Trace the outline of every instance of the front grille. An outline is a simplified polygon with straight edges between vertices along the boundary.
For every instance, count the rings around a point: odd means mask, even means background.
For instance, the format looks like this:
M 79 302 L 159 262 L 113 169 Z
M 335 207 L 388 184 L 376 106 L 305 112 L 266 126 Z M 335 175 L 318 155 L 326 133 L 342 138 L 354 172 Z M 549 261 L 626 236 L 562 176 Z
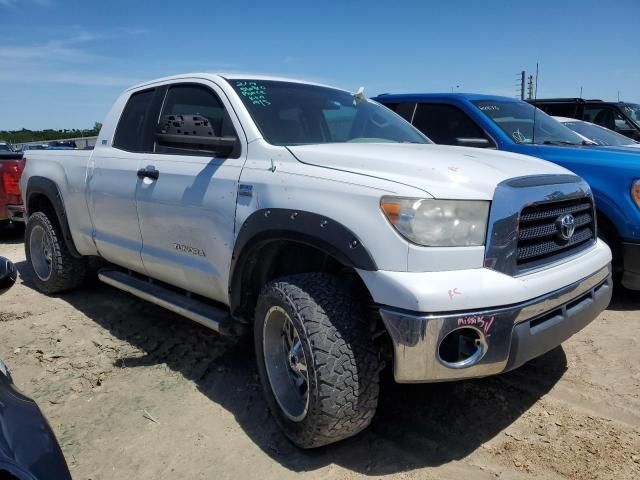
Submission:
M 596 230 L 593 201 L 589 195 L 578 199 L 546 202 L 528 206 L 521 211 L 519 223 L 517 251 L 517 265 L 519 271 L 555 261 L 572 254 L 586 247 L 595 241 Z M 566 239 L 572 217 L 574 232 Z M 564 216 L 567 224 L 564 229 L 561 224 Z

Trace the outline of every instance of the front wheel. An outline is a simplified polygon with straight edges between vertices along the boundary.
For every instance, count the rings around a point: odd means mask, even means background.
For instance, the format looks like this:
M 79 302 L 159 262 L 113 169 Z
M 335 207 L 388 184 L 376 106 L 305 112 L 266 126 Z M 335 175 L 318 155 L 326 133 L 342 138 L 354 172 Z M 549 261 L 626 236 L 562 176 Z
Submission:
M 86 258 L 77 258 L 72 255 L 64 242 L 61 229 L 56 219 L 50 217 L 43 212 L 34 212 L 28 219 L 25 235 L 25 250 L 27 261 L 31 266 L 34 274 L 33 279 L 37 287 L 41 292 L 49 294 L 62 292 L 79 286 L 85 279 L 88 268 Z
M 379 363 L 367 322 L 360 305 L 334 277 L 319 273 L 310 273 L 281 278 L 266 285 L 260 295 L 256 309 L 254 336 L 259 375 L 271 410 L 277 422 L 291 441 L 302 448 L 314 448 L 341 440 L 357 434 L 369 425 L 375 413 L 379 389 Z

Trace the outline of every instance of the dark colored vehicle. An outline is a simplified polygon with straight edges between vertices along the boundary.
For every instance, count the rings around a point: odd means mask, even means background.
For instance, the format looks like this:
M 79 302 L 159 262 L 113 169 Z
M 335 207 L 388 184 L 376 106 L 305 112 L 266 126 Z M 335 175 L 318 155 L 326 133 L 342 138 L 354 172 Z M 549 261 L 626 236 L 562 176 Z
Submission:
M 49 146 L 45 144 L 26 144 L 22 146 L 22 151 L 35 150 L 46 150 Z
M 384 94 L 374 98 L 409 121 L 436 143 L 446 145 L 489 148 L 537 157 L 560 165 L 578 174 L 590 184 L 596 201 L 599 236 L 608 243 L 612 250 L 614 272 L 625 288 L 640 291 L 640 152 L 638 148 L 600 146 L 586 140 L 548 115 L 526 102 L 512 98 L 477 94 L 449 93 L 420 94 Z
M 34 401 L 18 391 L 13 382 L 9 370 L 0 359 L 0 480 L 36 480 L 47 479 L 66 480 L 71 478 L 66 462 L 58 443 L 47 421 Z M 0 294 L 5 293 L 16 282 L 17 274 L 14 264 L 0 256 Z
M 49 149 L 56 148 L 76 149 L 77 145 L 75 141 L 73 140 L 54 140 L 56 141 L 52 141 L 48 142 Z
M 640 104 L 624 102 L 608 102 L 600 100 L 587 100 L 580 98 L 558 98 L 554 99 L 545 99 L 529 100 L 548 115 L 574 118 L 599 125 L 624 135 L 635 140 L 640 140 Z
M 17 152 L 13 149 L 12 145 L 6 142 L 0 142 L 0 224 L 8 223 L 10 221 L 24 223 L 24 208 L 19 183 L 22 172 L 24 168 L 23 152 Z

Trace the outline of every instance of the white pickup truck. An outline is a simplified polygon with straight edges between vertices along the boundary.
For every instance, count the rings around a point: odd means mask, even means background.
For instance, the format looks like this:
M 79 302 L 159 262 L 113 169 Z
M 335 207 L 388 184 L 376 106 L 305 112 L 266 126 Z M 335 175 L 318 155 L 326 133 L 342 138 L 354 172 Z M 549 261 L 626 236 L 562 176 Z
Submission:
M 608 305 L 611 296 L 610 249 L 597 238 L 591 189 L 581 178 L 558 166 L 521 155 L 468 148 L 436 146 L 395 113 L 363 96 L 316 84 L 261 76 L 189 74 L 148 82 L 125 91 L 108 114 L 93 151 L 28 151 L 21 183 L 28 218 L 25 247 L 38 289 L 51 294 L 80 286 L 87 273 L 87 257 L 99 256 L 110 264 L 97 273 L 101 280 L 228 335 L 253 331 L 258 369 L 274 417 L 293 443 L 309 449 L 355 435 L 369 424 L 377 407 L 380 371 L 391 363 L 396 382 L 434 382 L 492 375 L 513 369 L 555 347 L 589 323 Z

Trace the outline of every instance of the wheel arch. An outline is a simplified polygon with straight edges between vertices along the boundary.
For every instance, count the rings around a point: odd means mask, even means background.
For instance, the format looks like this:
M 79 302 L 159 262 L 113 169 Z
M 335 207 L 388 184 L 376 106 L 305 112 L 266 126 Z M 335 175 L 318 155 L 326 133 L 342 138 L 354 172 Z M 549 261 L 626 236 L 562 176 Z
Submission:
M 266 282 L 282 275 L 315 271 L 327 271 L 335 273 L 340 270 L 377 270 L 377 266 L 370 253 L 355 234 L 342 224 L 324 216 L 310 212 L 287 209 L 262 209 L 251 214 L 243 224 L 235 242 L 230 270 L 229 295 L 231 314 L 243 318 L 250 317 L 260 290 Z
M 78 258 L 82 257 L 76 248 L 72 237 L 67 218 L 63 200 L 58 187 L 56 183 L 50 179 L 38 176 L 34 176 L 28 179 L 25 201 L 26 216 L 27 220 L 30 214 L 40 211 L 53 214 L 58 222 L 62 231 L 64 241 L 69 251 L 74 257 Z

